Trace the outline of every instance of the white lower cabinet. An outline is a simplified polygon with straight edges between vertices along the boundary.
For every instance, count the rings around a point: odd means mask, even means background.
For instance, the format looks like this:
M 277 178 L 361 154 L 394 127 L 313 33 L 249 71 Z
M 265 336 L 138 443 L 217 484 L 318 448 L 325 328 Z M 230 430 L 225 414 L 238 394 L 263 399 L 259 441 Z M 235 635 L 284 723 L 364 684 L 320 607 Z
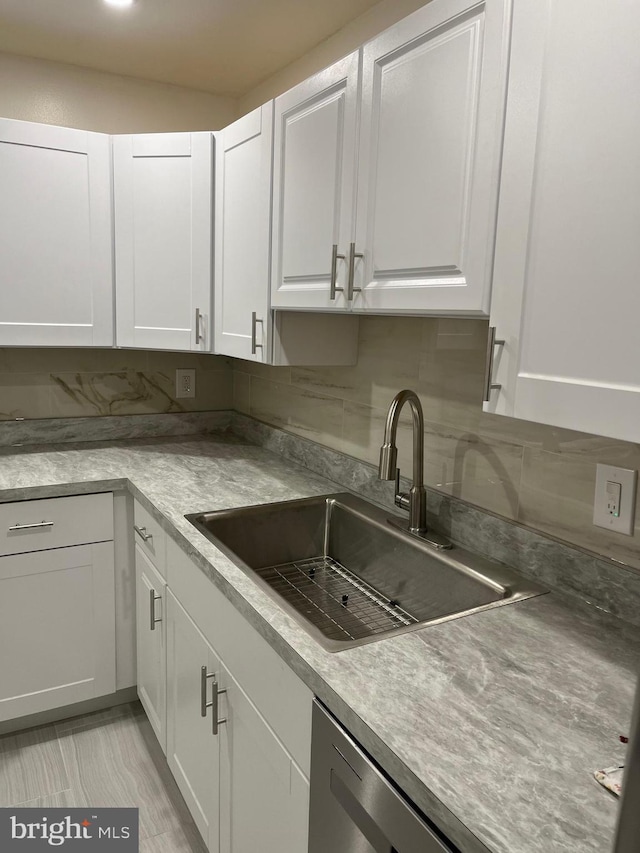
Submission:
M 213 709 L 207 707 L 215 679 L 220 670 L 220 662 L 194 623 L 172 593 L 167 591 L 167 757 L 168 763 L 195 822 L 210 852 L 215 853 L 219 850 L 219 741 L 213 730 L 211 713 Z M 207 668 L 203 679 L 202 667 Z M 207 716 L 201 716 L 204 709 Z
M 167 538 L 167 585 L 162 593 L 163 581 L 138 545 L 138 644 L 139 696 L 160 739 L 162 729 L 157 724 L 160 691 L 155 676 L 163 670 L 158 658 L 160 644 L 150 640 L 151 594 L 164 595 L 161 611 L 154 611 L 166 639 L 166 752 L 168 764 L 210 853 L 306 853 L 308 844 L 310 728 L 312 694 L 268 645 L 173 541 Z
M 220 853 L 283 853 L 305 853 L 308 844 L 309 784 L 253 704 L 228 671 L 222 667 L 221 685 L 226 691 L 220 706 L 226 721 L 220 727 Z
M 113 542 L 100 543 L 1 557 L 0 562 L 0 722 L 109 694 L 115 691 L 115 611 Z
M 137 684 L 138 695 L 162 748 L 166 752 L 166 583 L 137 542 L 135 548 L 136 578 Z
M 116 691 L 116 644 L 113 494 L 99 494 L 0 504 L 0 679 L 0 721 L 6 721 L 110 694 Z

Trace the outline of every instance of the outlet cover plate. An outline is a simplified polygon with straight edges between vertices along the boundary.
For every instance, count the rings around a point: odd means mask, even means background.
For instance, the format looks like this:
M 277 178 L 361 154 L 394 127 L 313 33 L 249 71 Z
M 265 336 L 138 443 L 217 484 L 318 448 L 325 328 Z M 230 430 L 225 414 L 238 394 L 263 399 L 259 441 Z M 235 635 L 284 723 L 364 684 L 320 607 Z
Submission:
M 596 468 L 596 485 L 595 490 L 593 524 L 615 532 L 630 535 L 634 533 L 635 513 L 635 505 L 637 482 L 637 471 L 603 464 L 598 464 Z M 621 484 L 620 508 L 620 516 L 616 517 L 610 514 L 607 507 L 607 491 L 606 487 L 609 480 Z
M 196 373 L 195 369 L 176 369 L 176 382 L 175 393 L 176 399 L 187 398 L 195 398 L 196 394 Z

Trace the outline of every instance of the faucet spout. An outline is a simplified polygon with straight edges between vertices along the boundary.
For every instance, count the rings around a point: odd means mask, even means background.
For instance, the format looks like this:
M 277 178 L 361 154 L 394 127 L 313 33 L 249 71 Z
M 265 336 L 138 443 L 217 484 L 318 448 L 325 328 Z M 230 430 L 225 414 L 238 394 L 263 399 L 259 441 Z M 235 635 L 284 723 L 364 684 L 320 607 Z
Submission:
M 410 491 L 408 501 L 410 517 L 409 528 L 410 532 L 420 535 L 426 532 L 426 493 L 423 480 L 424 460 L 424 417 L 421 403 L 417 395 L 412 390 L 402 390 L 394 397 L 388 410 L 385 428 L 383 445 L 381 446 L 379 468 L 379 478 L 383 480 L 398 479 L 396 438 L 400 414 L 406 402 L 410 405 L 413 424 L 413 484 Z M 396 505 L 405 507 L 407 503 L 406 496 L 396 494 Z

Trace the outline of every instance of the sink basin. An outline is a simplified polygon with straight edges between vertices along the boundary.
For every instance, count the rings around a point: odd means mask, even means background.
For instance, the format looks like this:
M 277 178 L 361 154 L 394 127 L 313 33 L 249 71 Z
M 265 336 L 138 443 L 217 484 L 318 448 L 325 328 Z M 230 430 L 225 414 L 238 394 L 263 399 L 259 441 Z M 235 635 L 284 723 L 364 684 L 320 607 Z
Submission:
M 275 598 L 326 650 L 337 651 L 545 593 L 545 589 L 504 567 L 458 547 L 442 552 L 397 527 L 398 518 L 346 492 L 298 500 L 188 515 L 187 519 Z

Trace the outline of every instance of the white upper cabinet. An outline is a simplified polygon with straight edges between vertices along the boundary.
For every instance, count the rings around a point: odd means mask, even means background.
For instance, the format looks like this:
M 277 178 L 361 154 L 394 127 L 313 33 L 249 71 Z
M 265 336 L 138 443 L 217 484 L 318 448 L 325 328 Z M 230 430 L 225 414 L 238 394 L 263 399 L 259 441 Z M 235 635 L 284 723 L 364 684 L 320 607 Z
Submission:
M 215 249 L 215 348 L 218 353 L 250 360 L 269 361 L 269 283 L 273 129 L 273 100 L 216 134 Z
M 157 349 L 211 351 L 213 154 L 213 134 L 206 132 L 119 136 L 113 138 L 114 164 L 117 345 L 121 346 Z
M 507 0 L 473 3 L 468 0 L 434 0 L 363 47 L 362 103 L 358 175 L 356 251 L 364 256 L 355 260 L 354 310 L 421 312 L 470 315 L 488 313 L 507 63 L 508 33 Z
M 640 289 L 632 281 L 640 263 L 640 100 L 636 95 L 640 73 L 637 34 L 640 30 L 640 5 L 631 3 L 600 4 L 594 0 L 521 0 L 515 5 L 512 53 L 491 319 L 504 346 L 496 349 L 492 383 L 503 387 L 491 391 L 487 411 L 636 442 L 640 439 L 640 334 Z
M 113 346 L 113 291 L 110 151 L 108 135 L 4 119 L 0 119 L 0 346 Z
M 347 262 L 332 255 L 344 255 L 354 237 L 355 167 L 360 52 L 355 52 L 279 97 L 275 100 L 273 212 L 272 307 L 288 308 L 347 309 L 349 305 L 346 299 Z M 332 287 L 332 274 L 337 287 L 334 294 Z
M 272 303 L 275 308 L 331 308 L 360 312 L 487 315 L 490 293 L 509 38 L 509 0 L 435 0 L 397 24 L 355 53 L 275 100 L 274 217 Z

